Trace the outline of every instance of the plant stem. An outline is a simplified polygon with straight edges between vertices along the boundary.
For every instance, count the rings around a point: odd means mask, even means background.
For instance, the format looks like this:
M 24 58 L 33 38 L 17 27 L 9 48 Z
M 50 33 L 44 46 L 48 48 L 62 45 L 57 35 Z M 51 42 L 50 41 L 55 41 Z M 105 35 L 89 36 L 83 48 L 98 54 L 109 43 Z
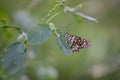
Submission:
M 2 26 L 1 28 L 6 29 L 11 28 L 16 30 L 20 33 L 22 33 L 21 29 L 17 27 L 11 26 L 10 26 L 4 25 L 6 26 Z
M 62 12 L 58 12 L 56 13 L 47 20 L 46 23 L 48 23 L 55 17 L 61 13 Z

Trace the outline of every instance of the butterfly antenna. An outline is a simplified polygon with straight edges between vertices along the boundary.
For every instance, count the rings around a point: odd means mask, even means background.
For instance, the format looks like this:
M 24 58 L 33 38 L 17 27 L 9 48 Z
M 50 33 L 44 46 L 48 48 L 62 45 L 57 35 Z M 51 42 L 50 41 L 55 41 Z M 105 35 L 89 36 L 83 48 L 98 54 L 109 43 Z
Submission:
M 68 32 L 68 26 L 71 24 L 66 25 L 67 34 Z

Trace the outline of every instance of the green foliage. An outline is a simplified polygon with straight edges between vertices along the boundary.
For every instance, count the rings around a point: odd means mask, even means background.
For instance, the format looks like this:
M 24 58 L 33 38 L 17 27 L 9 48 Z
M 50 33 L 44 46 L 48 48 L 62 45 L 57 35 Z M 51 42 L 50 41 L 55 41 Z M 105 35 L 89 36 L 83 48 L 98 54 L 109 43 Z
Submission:
M 84 14 L 75 10 L 77 10 L 77 8 L 73 8 L 66 6 L 65 5 L 64 10 L 65 12 L 69 12 L 75 15 L 77 15 L 88 20 L 93 21 L 97 23 L 98 22 L 97 19 L 94 18 L 90 16 Z M 77 17 L 76 19 L 78 20 Z
M 28 32 L 28 33 L 23 32 L 21 28 L 8 25 L 5 20 L 0 20 L 0 27 L 1 25 L 3 30 L 4 28 L 4 32 L 8 37 L 9 38 L 13 36 L 13 35 L 8 28 L 10 28 L 14 29 L 14 30 L 19 32 L 19 36 L 17 37 L 18 41 L 22 40 L 21 42 L 17 42 L 10 45 L 4 52 L 1 60 L 2 64 L 2 68 L 8 73 L 6 74 L 14 74 L 18 71 L 23 68 L 24 64 L 25 56 L 25 44 L 21 43 L 23 41 L 29 43 L 27 44 L 37 45 L 42 43 L 48 39 L 52 32 L 53 34 L 56 38 L 58 44 L 60 48 L 65 54 L 70 55 L 72 53 L 70 48 L 69 44 L 66 43 L 65 37 L 65 33 L 59 30 L 58 31 L 54 24 L 55 23 L 51 23 L 51 20 L 55 18 L 55 17 L 63 12 L 63 11 L 66 12 L 72 13 L 74 17 L 75 17 L 78 22 L 81 22 L 81 17 L 85 18 L 89 20 L 95 21 L 96 19 L 89 16 L 83 14 L 79 12 L 76 12 L 76 8 L 72 8 L 65 5 L 66 0 L 58 0 L 55 5 L 51 10 L 50 9 L 48 14 L 47 14 L 43 20 L 44 23 L 38 24 L 40 25 L 32 26 L 32 27 Z M 29 23 L 29 20 L 25 17 L 26 18 L 25 21 L 28 22 L 26 21 L 27 19 Z
M 78 23 L 81 23 L 82 22 L 82 18 L 75 14 L 72 14 L 75 19 Z
M 28 43 L 31 44 L 40 44 L 44 42 L 46 40 L 47 40 L 51 33 L 51 30 L 47 24 L 40 24 L 36 26 L 31 28 L 28 33 Z
M 6 25 L 8 23 L 6 21 L 2 19 L 1 21 L 0 19 L 0 27 Z
M 17 72 L 18 71 L 23 68 L 25 60 L 25 54 L 26 56 L 25 51 L 25 45 L 23 43 L 19 42 L 16 42 L 12 44 L 4 51 L 1 61 L 2 65 L 2 67 L 7 73 L 8 74 L 13 74 Z
M 69 46 L 66 42 L 65 37 L 65 33 L 59 30 L 58 32 L 60 35 L 60 37 L 56 37 L 57 42 L 60 48 L 64 53 L 68 55 L 72 53 Z
M 5 35 L 9 38 L 13 36 L 12 34 L 8 29 L 4 29 L 4 31 Z
M 64 53 L 68 55 L 72 53 L 70 48 L 69 44 L 66 43 L 65 37 L 65 33 L 59 30 L 58 31 L 54 24 L 55 23 L 51 23 L 51 20 L 64 11 L 64 12 L 68 12 L 72 13 L 74 17 L 75 17 L 78 22 L 82 22 L 81 21 L 81 17 L 88 19 L 89 20 L 94 20 L 94 18 L 92 18 L 83 14 L 81 15 L 81 13 L 77 12 L 76 13 L 76 8 L 72 8 L 65 5 L 63 4 L 67 1 L 65 0 L 65 1 L 63 0 L 59 0 L 61 1 L 57 1 L 57 3 L 55 5 L 49 12 L 43 20 L 44 23 L 38 24 L 40 25 L 32 26 L 32 27 L 28 32 L 28 33 L 23 32 L 21 28 L 8 25 L 5 20 L 0 20 L 0 25 L 4 30 L 4 32 L 8 37 L 9 38 L 13 36 L 9 29 L 7 28 L 11 28 L 14 29 L 14 30 L 19 32 L 19 35 L 17 39 L 20 40 L 21 40 L 28 43 L 28 44 L 37 45 L 42 43 L 48 39 L 52 32 L 53 34 L 56 38 L 58 44 L 60 48 Z M 7 48 L 6 51 L 4 51 L 1 61 L 2 63 L 2 68 L 9 74 L 13 74 L 20 70 L 23 66 L 24 65 L 25 53 L 25 44 L 19 42 L 15 42 L 17 43 L 14 43 Z M 78 16 L 82 16 L 79 18 L 78 17 Z M 27 20 L 29 19 L 24 19 Z
M 107 1 L 97 0 L 51 0 L 20 0 L 18 5 L 18 0 L 0 0 L 0 56 L 2 64 L 0 62 L 0 80 L 24 80 L 22 79 L 31 80 L 87 80 L 119 80 L 120 74 L 120 42 L 119 44 L 120 38 L 119 36 L 120 32 L 120 12 L 119 7 L 120 1 L 118 0 L 113 1 L 105 0 Z M 87 49 L 80 49 L 80 52 L 73 53 L 70 55 L 71 51 L 68 44 L 66 44 L 65 37 L 65 26 L 70 23 L 69 31 L 70 33 L 78 35 L 89 40 L 91 44 L 91 47 Z M 47 41 L 43 40 L 40 45 L 38 38 L 32 36 L 29 38 L 26 36 L 30 34 L 26 32 L 29 28 L 32 34 L 32 29 L 38 29 L 34 36 L 40 35 L 38 32 L 47 33 L 46 28 L 50 28 L 50 32 L 49 39 L 45 36 Z M 20 55 L 20 51 L 15 49 L 20 45 L 24 45 L 21 51 L 27 55 L 25 66 L 25 71 L 21 74 L 20 70 L 23 70 L 23 67 L 20 66 L 25 64 L 20 62 L 18 60 L 22 61 Z M 39 30 L 37 23 L 46 23 L 45 31 Z M 17 66 L 22 68 L 15 68 L 11 60 L 15 60 L 14 56 L 19 56 L 16 60 L 18 62 Z M 100 23 L 96 24 L 89 22 L 92 21 L 97 22 L 95 18 L 91 18 L 91 17 L 84 14 L 88 14 L 98 18 Z M 38 42 L 37 45 L 28 45 L 31 43 L 27 42 L 33 39 L 32 43 Z M 27 45 L 27 53 L 23 52 L 25 47 Z M 28 44 L 19 43 L 25 40 Z M 6 75 L 6 71 L 9 74 L 15 74 L 10 76 Z M 90 21 L 86 21 L 86 20 L 82 22 L 83 18 Z M 50 23 L 54 23 L 51 26 L 49 25 Z M 79 5 L 84 5 L 80 8 Z M 13 70 L 15 72 L 9 72 Z M 60 31 L 57 30 L 59 27 Z M 11 43 L 15 44 L 9 45 Z M 7 51 L 5 52 L 5 47 Z M 69 55 L 67 57 L 65 54 Z M 9 46 L 7 49 L 6 46 Z M 59 45 L 60 51 L 58 48 Z M 56 40 L 54 43 L 54 39 Z M 107 8 L 106 6 L 107 3 Z M 12 26 L 17 26 L 15 27 Z M 18 43 L 13 43 L 16 42 Z

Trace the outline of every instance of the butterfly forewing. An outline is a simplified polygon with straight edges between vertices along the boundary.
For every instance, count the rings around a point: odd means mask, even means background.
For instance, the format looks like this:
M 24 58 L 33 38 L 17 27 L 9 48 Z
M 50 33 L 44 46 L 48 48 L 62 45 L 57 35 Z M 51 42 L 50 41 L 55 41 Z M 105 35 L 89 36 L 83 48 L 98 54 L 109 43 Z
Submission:
M 68 33 L 66 33 L 65 38 L 67 45 L 70 45 L 70 49 L 74 52 L 79 51 L 79 49 L 84 48 L 86 48 L 90 46 L 90 44 L 87 40 L 75 35 L 72 35 Z

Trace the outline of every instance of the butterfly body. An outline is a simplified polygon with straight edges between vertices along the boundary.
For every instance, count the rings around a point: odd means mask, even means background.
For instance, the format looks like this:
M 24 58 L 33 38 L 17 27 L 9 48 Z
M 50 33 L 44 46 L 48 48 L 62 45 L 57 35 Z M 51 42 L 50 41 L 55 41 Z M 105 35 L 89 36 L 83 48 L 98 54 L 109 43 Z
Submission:
M 65 39 L 67 44 L 69 45 L 71 50 L 73 51 L 71 52 L 77 52 L 75 51 L 79 52 L 79 49 L 86 48 L 87 48 L 91 45 L 90 44 L 87 40 L 75 35 L 72 35 L 67 32 L 65 35 Z

